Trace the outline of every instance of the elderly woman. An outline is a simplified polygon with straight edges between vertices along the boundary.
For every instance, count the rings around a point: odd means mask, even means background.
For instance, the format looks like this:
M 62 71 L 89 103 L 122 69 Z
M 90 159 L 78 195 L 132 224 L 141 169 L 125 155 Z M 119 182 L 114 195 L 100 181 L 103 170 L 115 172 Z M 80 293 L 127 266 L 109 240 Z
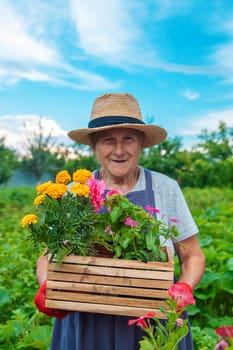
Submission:
M 177 283 L 183 283 L 191 294 L 200 281 L 205 270 L 205 259 L 197 238 L 198 231 L 182 193 L 176 181 L 162 174 L 144 168 L 138 165 L 139 157 L 142 149 L 161 143 L 166 137 L 166 131 L 158 126 L 145 124 L 142 119 L 140 108 L 138 102 L 132 95 L 125 93 L 114 93 L 100 96 L 94 102 L 89 123 L 87 129 L 74 130 L 68 133 L 70 138 L 81 144 L 90 145 L 100 165 L 99 169 L 94 172 L 94 176 L 98 179 L 103 179 L 108 190 L 113 189 L 119 190 L 126 195 L 131 202 L 140 205 L 144 208 L 148 205 L 159 208 L 161 215 L 160 219 L 169 225 L 168 217 L 176 217 L 182 224 L 179 228 L 179 236 L 174 243 L 170 240 L 167 244 L 178 254 L 181 270 Z M 37 266 L 37 277 L 41 286 L 35 298 L 35 302 L 39 310 L 48 315 L 56 317 L 51 345 L 51 350 L 135 350 L 139 348 L 139 341 L 143 335 L 140 327 L 128 327 L 128 317 L 80 312 L 65 313 L 45 308 L 44 299 L 46 284 L 46 272 L 47 258 L 43 256 L 39 258 Z M 190 332 L 179 344 L 179 350 L 192 350 L 193 346 Z

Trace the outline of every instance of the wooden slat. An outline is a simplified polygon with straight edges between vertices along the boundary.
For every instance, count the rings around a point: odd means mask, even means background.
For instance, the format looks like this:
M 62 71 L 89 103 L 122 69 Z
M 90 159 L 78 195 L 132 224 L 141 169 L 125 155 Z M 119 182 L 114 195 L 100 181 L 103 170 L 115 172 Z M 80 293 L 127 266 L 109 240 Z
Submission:
M 126 306 L 152 308 L 150 309 L 158 308 L 162 306 L 166 309 L 168 309 L 168 305 L 164 301 L 160 299 L 157 300 L 140 298 L 112 296 L 106 295 L 94 295 L 86 293 L 65 292 L 59 291 L 60 292 L 48 290 L 47 295 L 47 299 L 53 300 L 72 301 L 76 302 L 95 303 L 110 305 L 119 305 Z
M 150 279 L 134 278 L 124 278 L 118 277 L 117 279 L 111 276 L 89 275 L 70 273 L 52 271 L 48 270 L 48 280 L 62 281 L 67 282 L 77 282 L 90 283 L 94 284 L 99 283 L 107 285 L 117 285 L 134 286 L 141 287 L 146 285 L 147 288 L 153 288 L 158 287 L 162 289 L 168 289 L 171 284 L 171 280 L 160 280 L 158 279 L 154 280 Z M 173 274 L 172 279 L 173 281 Z
M 91 265 L 97 266 L 119 267 L 123 267 L 133 269 L 135 268 L 144 270 L 167 270 L 173 268 L 174 265 L 170 250 L 166 249 L 168 260 L 167 262 L 144 262 L 135 260 L 119 259 L 107 258 L 103 257 L 81 256 L 67 256 L 63 259 L 63 263 L 72 264 L 72 263 L 77 264 L 77 260 L 80 265 L 92 266 Z M 60 271 L 60 267 L 57 265 L 56 270 Z
M 76 266 L 78 262 L 78 264 L 85 267 L 96 266 L 123 268 L 135 269 L 142 270 L 152 270 L 170 271 L 174 266 L 172 262 L 147 262 L 135 261 L 120 259 L 115 259 L 103 258 L 99 257 L 100 261 L 95 257 L 70 256 L 68 256 L 63 259 L 62 264 L 56 266 L 56 261 L 52 262 L 50 266 L 54 269 L 58 271 L 62 271 L 62 266 L 67 264 L 67 269 L 71 268 L 72 271 L 72 265 Z
M 139 317 L 149 312 L 154 311 L 157 317 L 161 319 L 165 318 L 164 314 L 158 309 L 139 308 L 133 307 L 111 305 L 108 307 L 106 307 L 106 304 L 101 304 L 76 302 L 48 300 L 46 306 L 49 308 L 64 310 L 70 310 L 82 312 L 100 313 L 105 314 L 121 315 L 124 316 Z
M 116 268 L 101 266 L 101 268 L 98 266 L 79 265 L 65 264 L 65 263 L 60 265 L 59 271 L 64 271 L 74 273 L 89 274 L 96 275 L 100 274 L 100 270 L 101 271 L 101 275 L 112 276 L 132 278 L 133 277 L 139 278 L 156 279 L 171 279 L 173 275 L 173 271 L 165 271 L 166 273 L 163 271 L 151 270 L 147 270 L 143 269 L 143 270 L 132 268 L 134 269 L 120 267 Z M 53 268 L 53 266 L 50 267 Z
M 136 288 L 113 286 L 109 286 L 97 284 L 70 283 L 69 282 L 65 284 L 63 282 L 51 281 L 47 281 L 47 289 L 64 290 L 62 291 L 69 290 L 67 291 L 85 292 L 97 294 L 118 295 L 128 295 L 142 297 L 151 297 L 152 294 L 154 298 L 164 298 L 168 296 L 167 292 L 166 290 L 154 289 L 153 290 L 145 288 Z

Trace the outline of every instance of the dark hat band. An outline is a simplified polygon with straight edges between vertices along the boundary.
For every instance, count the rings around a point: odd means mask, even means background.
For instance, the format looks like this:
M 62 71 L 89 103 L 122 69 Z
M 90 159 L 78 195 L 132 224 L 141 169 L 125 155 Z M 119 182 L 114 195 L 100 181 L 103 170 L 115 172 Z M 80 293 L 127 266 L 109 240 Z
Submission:
M 107 126 L 111 126 L 115 125 L 128 123 L 131 124 L 145 124 L 144 122 L 136 118 L 123 116 L 104 116 L 106 117 L 102 117 L 91 120 L 88 124 L 88 128 L 95 128 Z

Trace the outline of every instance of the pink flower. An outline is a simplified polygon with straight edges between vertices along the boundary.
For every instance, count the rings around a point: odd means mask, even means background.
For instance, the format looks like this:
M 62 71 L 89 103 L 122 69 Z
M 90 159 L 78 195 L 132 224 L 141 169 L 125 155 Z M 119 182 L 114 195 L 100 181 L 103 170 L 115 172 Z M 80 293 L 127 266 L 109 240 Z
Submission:
M 108 235 L 113 235 L 116 233 L 112 231 L 111 230 L 111 225 L 110 225 L 106 227 L 104 231 L 104 232 L 110 234 Z
M 229 344 L 223 339 L 221 339 L 216 345 L 214 349 L 215 350 L 223 350 L 228 348 Z
M 184 320 L 182 318 L 178 318 L 176 321 L 176 326 L 178 327 L 182 327 L 183 325 Z
M 138 226 L 139 223 L 137 221 L 133 220 L 130 218 L 126 218 L 125 222 L 123 223 L 126 225 L 132 227 Z
M 233 338 L 233 326 L 222 326 L 220 327 L 215 330 L 216 334 L 217 334 L 222 337 L 226 337 Z
M 108 191 L 106 196 L 109 197 L 109 196 L 118 195 L 122 194 L 123 193 L 119 190 L 117 190 L 113 189 L 113 190 Z
M 180 223 L 180 220 L 175 218 L 170 218 L 170 222 L 175 223 Z
M 128 324 L 129 326 L 135 324 L 136 322 L 136 325 L 142 327 L 142 328 L 146 328 L 148 327 L 146 322 L 145 319 L 152 318 L 156 315 L 154 312 L 149 312 L 143 316 L 140 317 L 136 319 L 130 320 L 129 319 Z
M 186 305 L 191 304 L 195 304 L 195 300 L 192 293 L 192 289 L 191 289 L 190 285 L 184 282 L 179 282 L 175 284 L 174 284 L 168 289 L 168 293 L 172 299 L 176 301 L 177 303 L 178 310 L 185 307 Z
M 149 205 L 148 205 L 144 208 L 150 213 L 160 213 L 160 210 L 156 208 L 154 208 Z
M 99 211 L 101 208 L 103 203 L 104 197 L 104 191 L 106 187 L 105 183 L 103 180 L 99 181 L 97 180 L 93 177 L 90 177 L 92 178 L 88 180 L 88 186 L 90 187 L 90 191 L 91 195 L 90 194 L 91 201 L 93 208 L 95 211 Z

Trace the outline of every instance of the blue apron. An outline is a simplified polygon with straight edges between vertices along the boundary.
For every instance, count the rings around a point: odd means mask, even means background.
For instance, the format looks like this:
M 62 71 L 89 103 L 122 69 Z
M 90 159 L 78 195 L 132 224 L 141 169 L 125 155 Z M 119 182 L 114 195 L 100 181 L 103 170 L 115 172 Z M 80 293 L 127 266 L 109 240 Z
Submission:
M 59 319 L 55 319 L 50 349 L 53 350 L 139 350 L 139 342 L 145 333 L 139 326 L 128 326 L 128 320 L 135 317 L 131 317 L 110 315 L 79 312 L 74 312 L 62 320 Z M 150 171 L 144 168 L 146 181 L 146 186 L 145 190 L 136 191 L 128 193 L 127 196 L 130 201 L 145 208 L 148 205 L 155 208 L 154 194 L 152 190 L 152 179 Z M 190 331 L 187 336 L 180 342 L 178 349 L 181 350 L 194 350 Z M 94 174 L 97 179 L 98 177 L 98 169 Z

